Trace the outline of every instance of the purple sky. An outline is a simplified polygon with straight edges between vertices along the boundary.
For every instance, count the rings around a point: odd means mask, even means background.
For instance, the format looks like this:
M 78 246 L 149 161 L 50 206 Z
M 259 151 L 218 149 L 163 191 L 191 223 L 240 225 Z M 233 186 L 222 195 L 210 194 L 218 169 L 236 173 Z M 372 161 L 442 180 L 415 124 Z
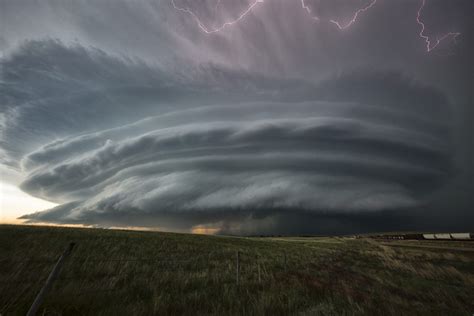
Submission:
M 0 222 L 19 216 L 30 222 L 108 226 L 143 226 L 178 231 L 191 231 L 199 226 L 223 233 L 341 233 L 392 230 L 474 230 L 472 137 L 473 103 L 473 0 L 296 0 L 234 1 L 228 0 L 120 1 L 0 0 L 0 107 L 0 162 L 2 202 Z

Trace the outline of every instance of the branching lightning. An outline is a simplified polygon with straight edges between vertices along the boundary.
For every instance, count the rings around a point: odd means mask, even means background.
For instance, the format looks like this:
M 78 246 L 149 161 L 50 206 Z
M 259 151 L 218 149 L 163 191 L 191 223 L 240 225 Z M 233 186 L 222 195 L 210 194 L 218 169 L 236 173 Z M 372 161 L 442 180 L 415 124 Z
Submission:
M 340 22 L 333 19 L 329 20 L 329 22 L 334 24 L 335 25 L 341 30 L 343 30 L 350 27 L 351 26 L 357 21 L 359 14 L 364 12 L 368 10 L 374 6 L 377 2 L 377 0 L 372 0 L 368 5 L 355 11 L 352 17 L 348 22 L 344 24 Z M 308 13 L 311 18 L 317 21 L 320 21 L 321 19 L 319 16 L 313 15 L 311 10 L 309 6 L 305 3 L 305 0 L 301 0 L 301 4 L 303 9 Z
M 236 24 L 245 18 L 253 9 L 256 5 L 260 3 L 264 3 L 264 0 L 256 0 L 250 4 L 244 12 L 243 12 L 235 19 L 224 23 L 220 26 L 216 28 L 209 28 L 204 25 L 199 18 L 194 12 L 187 8 L 183 8 L 176 5 L 174 0 L 170 0 L 172 4 L 175 9 L 180 11 L 185 12 L 192 16 L 197 23 L 200 29 L 207 34 L 217 33 L 221 31 L 225 28 L 232 25 Z M 215 10 L 219 6 L 220 0 L 216 3 Z
M 317 21 L 318 21 L 321 19 L 317 16 L 313 15 L 311 10 L 309 6 L 307 4 L 306 6 L 305 0 L 301 0 L 301 4 L 302 8 L 306 11 L 311 18 Z
M 207 27 L 200 19 L 195 12 L 188 8 L 180 7 L 176 5 L 175 0 L 171 0 L 172 6 L 177 10 L 189 14 L 195 21 L 200 29 L 206 34 L 210 34 L 219 32 L 242 21 L 258 4 L 263 4 L 265 0 L 255 0 L 249 4 L 247 8 L 236 18 L 232 20 L 223 23 L 219 26 L 214 28 Z M 432 41 L 428 35 L 425 35 L 426 26 L 421 17 L 424 8 L 426 4 L 426 0 L 421 0 L 421 4 L 417 11 L 416 20 L 417 24 L 420 25 L 421 29 L 418 36 L 426 42 L 426 51 L 430 52 L 438 46 L 443 41 L 448 38 L 456 39 L 462 33 L 456 32 L 450 32 L 446 33 Z M 345 23 L 332 19 L 327 21 L 337 26 L 338 30 L 344 30 L 350 27 L 357 22 L 359 15 L 369 10 L 374 6 L 375 6 L 378 0 L 372 0 L 367 5 L 356 10 L 349 21 Z M 310 7 L 306 4 L 305 0 L 301 0 L 301 6 L 310 18 L 316 21 L 321 21 L 321 18 L 313 13 Z M 214 10 L 216 12 L 222 0 L 217 0 Z
M 353 25 L 357 20 L 359 14 L 364 12 L 368 10 L 374 6 L 376 4 L 377 0 L 371 0 L 373 1 L 366 6 L 357 10 L 354 14 L 352 18 L 348 23 L 344 24 L 344 25 L 339 22 L 335 20 L 331 19 L 330 22 L 334 24 L 341 30 L 345 29 Z
M 419 35 L 421 38 L 425 40 L 427 53 L 428 52 L 429 52 L 436 48 L 442 41 L 450 37 L 454 40 L 462 33 L 456 32 L 449 32 L 445 34 L 440 37 L 438 37 L 434 43 L 431 40 L 428 36 L 424 34 L 425 29 L 425 25 L 421 18 L 421 14 L 423 9 L 424 9 L 426 2 L 426 0 L 421 0 L 421 5 L 418 10 L 416 19 L 417 23 L 421 26 L 421 29 Z

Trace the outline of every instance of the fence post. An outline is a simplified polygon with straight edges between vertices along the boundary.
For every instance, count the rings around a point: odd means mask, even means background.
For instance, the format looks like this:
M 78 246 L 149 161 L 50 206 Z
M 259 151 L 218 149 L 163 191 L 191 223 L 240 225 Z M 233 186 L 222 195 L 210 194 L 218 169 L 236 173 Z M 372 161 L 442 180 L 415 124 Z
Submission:
M 257 261 L 258 277 L 258 282 L 261 283 L 261 271 L 259 257 L 257 257 Z
M 211 268 L 210 264 L 211 258 L 211 253 L 213 252 L 209 252 L 208 256 L 207 265 L 207 276 L 209 281 L 211 278 Z
M 70 253 L 73 249 L 76 243 L 70 243 L 66 250 L 63 253 L 58 260 L 53 269 L 49 275 L 44 285 L 38 294 L 30 308 L 28 312 L 27 311 L 27 316 L 32 316 L 36 315 L 37 311 L 44 300 L 45 297 L 50 290 L 55 280 L 58 276 L 65 260 Z
M 237 251 L 236 262 L 236 281 L 237 285 L 239 285 L 240 273 L 240 251 Z

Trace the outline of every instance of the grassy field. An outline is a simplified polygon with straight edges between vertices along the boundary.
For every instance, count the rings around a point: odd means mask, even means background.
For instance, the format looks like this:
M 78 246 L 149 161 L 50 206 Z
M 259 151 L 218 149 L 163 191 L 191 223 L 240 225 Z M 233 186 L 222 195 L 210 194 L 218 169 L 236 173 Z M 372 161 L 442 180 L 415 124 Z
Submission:
M 474 250 L 474 243 L 442 242 L 443 247 L 454 249 L 429 248 L 437 241 L 427 242 L 406 241 L 396 241 L 397 245 L 368 239 L 328 238 L 244 238 L 111 230 L 15 226 L 0 226 L 0 315 L 24 315 L 44 282 L 59 256 L 71 241 L 77 242 L 76 247 L 68 258 L 59 277 L 38 314 L 56 315 L 307 315 L 472 315 L 474 311 Z M 240 250 L 240 279 L 237 285 L 236 252 Z

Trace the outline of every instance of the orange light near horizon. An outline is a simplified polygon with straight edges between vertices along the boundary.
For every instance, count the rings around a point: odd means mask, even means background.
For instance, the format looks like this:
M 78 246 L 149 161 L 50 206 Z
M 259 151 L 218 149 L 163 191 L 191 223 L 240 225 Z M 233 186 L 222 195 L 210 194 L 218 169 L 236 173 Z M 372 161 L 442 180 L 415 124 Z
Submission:
M 194 226 L 191 230 L 191 233 L 195 234 L 212 235 L 216 234 L 219 230 L 219 228 L 211 226 L 203 225 L 196 225 L 198 226 Z
M 0 181 L 0 224 L 22 224 L 24 220 L 17 219 L 23 215 L 51 208 L 57 206 L 57 204 L 33 197 L 22 191 L 18 187 Z

